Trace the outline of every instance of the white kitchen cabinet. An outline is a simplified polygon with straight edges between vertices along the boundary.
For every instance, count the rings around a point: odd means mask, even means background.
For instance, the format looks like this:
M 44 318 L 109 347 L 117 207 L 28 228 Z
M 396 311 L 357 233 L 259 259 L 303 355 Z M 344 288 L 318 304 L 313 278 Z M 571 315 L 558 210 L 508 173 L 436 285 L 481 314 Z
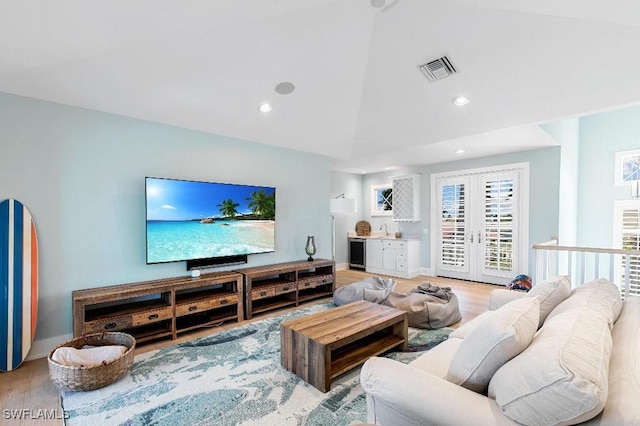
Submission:
M 404 278 L 411 278 L 420 275 L 420 240 L 373 238 L 366 241 L 366 272 L 370 273 L 387 275 Z
M 411 175 L 392 177 L 393 199 L 393 220 L 397 222 L 415 222 L 420 221 L 420 179 L 421 175 L 417 174 L 411 174 Z
M 383 269 L 383 241 L 380 239 L 366 239 L 366 254 L 365 269 L 368 273 L 370 268 L 373 268 L 379 270 Z

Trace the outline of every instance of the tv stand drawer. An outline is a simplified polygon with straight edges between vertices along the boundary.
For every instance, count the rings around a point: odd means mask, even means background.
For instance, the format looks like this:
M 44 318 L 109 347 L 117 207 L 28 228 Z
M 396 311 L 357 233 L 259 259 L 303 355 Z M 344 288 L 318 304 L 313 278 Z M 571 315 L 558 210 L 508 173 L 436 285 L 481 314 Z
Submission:
M 222 297 L 218 297 L 214 299 L 211 300 L 210 305 L 213 308 L 230 305 L 237 304 L 238 304 L 238 299 L 239 301 L 237 294 L 233 294 L 235 295 L 230 295 Z
M 274 287 L 270 287 L 266 288 L 260 288 L 252 290 L 252 300 L 256 300 L 269 297 L 272 297 L 276 295 L 276 288 Z
M 180 316 L 187 315 L 211 309 L 211 300 L 205 300 L 201 301 L 178 305 L 176 307 L 176 317 Z
M 133 327 L 133 321 L 131 315 L 125 315 L 123 316 L 106 318 L 106 319 L 87 322 L 84 325 L 84 334 L 88 334 L 95 333 L 111 331 L 118 331 Z
M 292 292 L 295 292 L 297 288 L 296 283 L 287 283 L 289 284 L 284 284 L 276 286 L 275 290 L 275 294 L 277 295 L 284 294 Z
M 132 315 L 132 320 L 133 326 L 137 326 L 144 325 L 172 318 L 172 312 L 171 307 L 167 307 L 160 309 Z

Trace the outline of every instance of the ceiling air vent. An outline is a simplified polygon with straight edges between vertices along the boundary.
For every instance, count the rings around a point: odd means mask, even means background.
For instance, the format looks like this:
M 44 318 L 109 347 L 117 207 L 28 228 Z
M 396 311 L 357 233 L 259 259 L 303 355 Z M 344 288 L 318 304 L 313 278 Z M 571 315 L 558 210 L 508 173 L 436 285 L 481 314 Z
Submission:
M 418 66 L 422 73 L 432 82 L 445 78 L 458 72 L 450 60 L 445 56 L 442 57 L 434 60 L 431 60 Z

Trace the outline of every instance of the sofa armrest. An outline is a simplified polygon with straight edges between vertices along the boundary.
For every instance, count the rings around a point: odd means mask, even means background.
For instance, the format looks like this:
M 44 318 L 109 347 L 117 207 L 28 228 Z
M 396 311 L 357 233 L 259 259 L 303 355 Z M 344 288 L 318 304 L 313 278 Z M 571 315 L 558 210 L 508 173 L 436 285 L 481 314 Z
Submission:
M 486 425 L 516 425 L 506 417 L 492 399 L 405 364 L 385 358 L 372 357 L 363 365 L 360 376 L 360 382 L 367 395 L 368 422 L 387 426 L 412 424 L 417 425 L 431 424 L 456 426 L 463 424 Z
M 527 293 L 522 291 L 502 289 L 496 289 L 491 291 L 489 298 L 489 310 L 495 310 L 509 302 L 524 297 Z

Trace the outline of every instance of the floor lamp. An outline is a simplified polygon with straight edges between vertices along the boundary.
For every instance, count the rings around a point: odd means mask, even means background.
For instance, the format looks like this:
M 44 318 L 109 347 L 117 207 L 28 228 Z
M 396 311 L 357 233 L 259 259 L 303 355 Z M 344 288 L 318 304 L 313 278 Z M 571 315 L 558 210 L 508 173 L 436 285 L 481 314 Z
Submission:
M 351 214 L 357 212 L 356 200 L 351 198 L 345 198 L 344 192 L 336 197 L 330 200 L 330 212 L 332 219 L 332 260 L 335 260 L 335 215 L 340 214 Z

